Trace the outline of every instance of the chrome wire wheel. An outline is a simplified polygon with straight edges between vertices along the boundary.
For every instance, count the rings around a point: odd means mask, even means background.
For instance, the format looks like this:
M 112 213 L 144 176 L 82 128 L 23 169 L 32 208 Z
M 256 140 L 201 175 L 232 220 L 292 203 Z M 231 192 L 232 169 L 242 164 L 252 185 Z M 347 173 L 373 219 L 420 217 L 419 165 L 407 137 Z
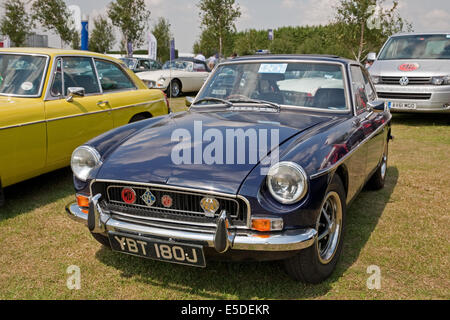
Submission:
M 328 194 L 322 206 L 316 226 L 316 230 L 318 231 L 318 235 L 316 243 L 316 248 L 319 260 L 324 265 L 330 262 L 336 254 L 338 247 L 342 229 L 342 204 L 338 193 L 333 191 Z
M 175 80 L 171 82 L 170 87 L 172 97 L 177 97 L 181 94 L 180 83 L 179 85 L 178 81 Z

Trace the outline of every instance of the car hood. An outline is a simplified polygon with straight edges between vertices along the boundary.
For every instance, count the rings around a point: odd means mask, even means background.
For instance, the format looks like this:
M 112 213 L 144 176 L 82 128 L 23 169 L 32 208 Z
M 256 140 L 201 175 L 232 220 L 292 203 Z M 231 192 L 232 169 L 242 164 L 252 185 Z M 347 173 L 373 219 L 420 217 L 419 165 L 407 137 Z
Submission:
M 291 138 L 319 124 L 332 120 L 333 116 L 321 116 L 304 114 L 297 112 L 285 111 L 275 114 L 271 113 L 253 112 L 207 112 L 189 111 L 184 113 L 174 114 L 141 130 L 121 144 L 103 160 L 103 164 L 97 175 L 97 179 L 164 184 L 175 186 L 196 188 L 231 194 L 237 194 L 242 183 L 258 162 L 248 160 L 257 152 L 263 152 L 257 159 L 262 159 L 269 153 L 272 148 L 276 148 Z M 220 141 L 215 138 L 219 136 L 224 138 L 221 144 L 225 148 L 230 148 L 230 141 L 227 137 L 227 133 L 237 133 L 236 129 L 249 133 L 255 133 L 267 138 L 267 143 L 260 139 L 261 145 L 267 145 L 267 152 L 253 144 L 246 143 L 246 147 L 237 149 L 239 143 L 235 140 L 233 153 L 225 149 L 221 158 L 225 164 L 207 164 L 207 158 L 202 156 L 212 142 Z M 177 156 L 190 154 L 189 160 L 182 164 Z M 214 137 L 201 142 L 202 133 L 205 135 L 210 134 Z M 245 152 L 245 161 L 239 160 Z M 182 140 L 179 134 L 185 135 Z M 207 154 L 216 155 L 215 153 L 208 152 Z M 179 148 L 184 148 L 182 153 Z
M 422 60 L 419 59 L 415 60 L 379 60 L 375 61 L 373 65 L 369 69 L 370 73 L 375 76 L 400 76 L 423 77 L 427 77 L 449 75 L 450 65 L 450 60 L 441 59 L 437 60 Z M 398 68 L 404 64 L 417 64 L 418 68 L 413 71 L 402 71 Z

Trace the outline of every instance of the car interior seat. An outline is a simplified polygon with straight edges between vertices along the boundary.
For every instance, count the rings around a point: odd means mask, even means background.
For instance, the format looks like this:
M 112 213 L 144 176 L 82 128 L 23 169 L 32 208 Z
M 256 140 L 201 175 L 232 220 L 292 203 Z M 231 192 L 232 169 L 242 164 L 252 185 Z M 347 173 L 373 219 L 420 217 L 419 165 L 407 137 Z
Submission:
M 346 109 L 346 102 L 344 89 L 338 88 L 320 88 L 316 93 L 314 98 L 313 107 L 325 109 Z

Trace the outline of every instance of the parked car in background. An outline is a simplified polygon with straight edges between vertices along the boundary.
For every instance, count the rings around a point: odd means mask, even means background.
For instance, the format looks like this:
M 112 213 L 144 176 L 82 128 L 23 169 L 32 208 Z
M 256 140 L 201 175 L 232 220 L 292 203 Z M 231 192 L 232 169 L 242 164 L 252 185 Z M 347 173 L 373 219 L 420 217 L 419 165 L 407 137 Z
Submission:
M 197 60 L 193 58 L 179 58 L 179 59 L 168 61 L 163 65 L 162 70 L 138 73 L 138 77 L 144 81 L 149 88 L 156 88 L 164 91 L 172 97 L 178 97 L 183 93 L 198 92 L 209 75 L 210 71 L 205 62 L 206 61 Z
M 150 71 L 158 70 L 162 69 L 162 65 L 159 62 L 152 59 L 146 58 L 131 58 L 124 57 L 118 59 L 120 60 L 126 64 L 129 69 L 136 73 Z
M 239 260 L 284 260 L 287 272 L 295 279 L 313 283 L 321 282 L 331 275 L 342 251 L 346 220 L 346 208 L 366 184 L 377 190 L 384 186 L 387 170 L 391 115 L 377 96 L 369 75 L 357 62 L 333 56 L 292 56 L 243 57 L 218 65 L 187 112 L 175 114 L 122 127 L 92 140 L 74 151 L 72 161 L 77 201 L 69 204 L 66 209 L 70 217 L 85 224 L 96 240 L 118 252 L 174 263 L 205 267 L 208 258 Z M 298 86 L 291 85 L 296 78 Z
M 381 50 L 379 55 L 369 70 L 376 87 L 379 97 L 385 101 L 392 112 L 450 112 L 450 33 L 408 33 L 391 36 Z M 377 57 L 375 52 L 368 55 Z
M 120 61 L 104 55 L 88 52 L 51 49 L 17 48 L 17 49 L 0 49 L 0 150 L 0 193 L 2 188 L 56 169 L 68 166 L 73 150 L 95 136 L 117 127 L 143 119 L 168 114 L 168 107 L 163 94 L 160 90 L 150 90 L 130 70 L 123 68 Z

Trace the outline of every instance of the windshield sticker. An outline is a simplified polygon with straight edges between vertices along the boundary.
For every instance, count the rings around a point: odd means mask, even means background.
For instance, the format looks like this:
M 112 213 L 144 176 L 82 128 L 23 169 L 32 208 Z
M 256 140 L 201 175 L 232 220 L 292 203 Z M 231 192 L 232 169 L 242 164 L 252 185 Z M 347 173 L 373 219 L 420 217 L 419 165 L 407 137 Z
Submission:
M 33 87 L 33 83 L 29 82 L 23 82 L 21 86 L 22 90 L 27 91 L 28 91 L 32 90 L 34 86 Z
M 259 73 L 282 74 L 283 74 L 286 72 L 288 64 L 261 64 L 259 71 Z

